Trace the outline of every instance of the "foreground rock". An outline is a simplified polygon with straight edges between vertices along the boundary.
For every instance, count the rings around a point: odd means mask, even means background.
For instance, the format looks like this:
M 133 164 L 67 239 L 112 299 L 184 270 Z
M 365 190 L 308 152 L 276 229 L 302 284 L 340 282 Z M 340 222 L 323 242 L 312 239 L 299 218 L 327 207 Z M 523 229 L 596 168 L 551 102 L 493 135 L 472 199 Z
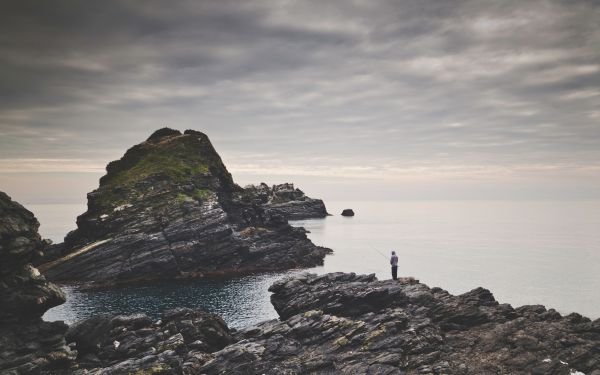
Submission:
M 164 312 L 160 320 L 154 323 L 148 316 L 141 314 L 126 316 L 103 316 L 86 319 L 70 327 L 67 336 L 68 342 L 74 342 L 79 354 L 76 363 L 70 371 L 75 374 L 171 374 L 194 373 L 202 365 L 213 358 L 210 353 L 221 349 L 234 341 L 227 326 L 220 317 L 199 310 L 187 309 L 175 309 Z
M 97 285 L 109 285 L 134 281 L 164 278 L 194 277 L 276 270 L 319 265 L 330 250 L 313 245 L 303 230 L 291 227 L 287 222 L 287 218 L 317 210 L 317 206 L 324 208 L 291 185 L 278 185 L 271 189 L 260 186 L 244 190 L 235 183 L 205 134 L 190 130 L 182 134 L 178 131 L 166 128 L 156 132 L 146 141 L 129 149 L 121 159 L 108 164 L 106 175 L 101 178 L 99 188 L 88 194 L 88 211 L 77 218 L 78 228 L 67 236 L 64 243 L 54 247 L 46 256 L 39 267 L 49 279 L 67 282 L 93 282 Z
M 515 309 L 507 304 L 498 304 L 488 290 L 480 288 L 456 297 L 439 288 L 430 288 L 423 284 L 376 280 L 374 276 L 360 276 L 339 273 L 319 276 L 309 275 L 280 281 L 271 287 L 273 304 L 283 320 L 266 322 L 237 333 L 239 341 L 213 354 L 214 358 L 201 367 L 199 373 L 207 374 L 497 374 L 570 374 L 577 371 L 590 375 L 600 375 L 600 320 L 591 321 L 577 314 L 563 317 L 553 309 L 547 310 L 542 306 L 525 306 Z
M 0 374 L 27 374 L 66 368 L 75 355 L 65 344 L 64 334 L 68 327 L 62 322 L 44 322 L 41 318 L 45 311 L 65 301 L 65 296 L 57 286 L 48 282 L 30 263 L 34 258 L 40 256 L 43 248 L 43 243 L 37 231 L 40 224 L 31 212 L 12 200 L 4 193 L 0 192 Z

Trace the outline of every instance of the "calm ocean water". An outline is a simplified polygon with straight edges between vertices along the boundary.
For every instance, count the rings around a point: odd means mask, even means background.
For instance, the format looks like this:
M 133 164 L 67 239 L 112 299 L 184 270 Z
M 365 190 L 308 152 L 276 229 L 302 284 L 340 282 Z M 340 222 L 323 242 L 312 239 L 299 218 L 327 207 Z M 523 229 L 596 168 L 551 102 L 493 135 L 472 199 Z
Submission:
M 379 278 L 390 278 L 387 255 L 395 249 L 400 259 L 399 275 L 412 276 L 431 286 L 439 286 L 453 293 L 462 293 L 479 286 L 491 289 L 497 300 L 517 306 L 525 304 L 543 304 L 564 313 L 576 311 L 591 318 L 600 318 L 600 201 L 553 202 L 523 201 L 493 201 L 327 202 L 328 211 L 335 215 L 324 219 L 297 221 L 293 225 L 303 226 L 311 232 L 309 236 L 316 244 L 332 248 L 336 253 L 327 257 L 324 266 L 309 270 L 318 273 L 340 271 L 362 273 L 376 273 Z M 220 314 L 234 328 L 277 317 L 269 301 L 268 287 L 274 280 L 296 271 L 220 280 L 171 281 L 125 287 L 109 291 L 81 291 L 67 286 L 68 302 L 47 312 L 45 320 L 64 320 L 69 323 L 98 313 L 130 313 L 143 311 L 155 317 L 164 309 L 178 306 L 199 307 Z M 36 215 L 42 224 L 40 231 L 44 237 L 58 241 L 75 226 L 75 217 L 86 209 L 81 205 L 27 205 Z M 339 215 L 343 208 L 353 208 L 357 216 L 345 219 Z

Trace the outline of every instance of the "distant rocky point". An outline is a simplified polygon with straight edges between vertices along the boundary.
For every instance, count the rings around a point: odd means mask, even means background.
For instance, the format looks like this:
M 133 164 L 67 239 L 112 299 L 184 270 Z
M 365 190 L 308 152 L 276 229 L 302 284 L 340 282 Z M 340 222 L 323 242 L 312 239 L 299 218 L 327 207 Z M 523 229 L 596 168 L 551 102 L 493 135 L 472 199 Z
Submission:
M 107 164 L 107 174 L 101 178 L 99 188 L 88 194 L 88 211 L 77 218 L 77 229 L 67 235 L 64 242 L 49 248 L 39 266 L 49 279 L 64 282 L 93 282 L 97 285 L 107 285 L 153 279 L 237 274 L 322 265 L 324 256 L 332 250 L 316 246 L 307 238 L 304 231 L 290 226 L 287 219 L 324 217 L 327 213 L 322 200 L 309 198 L 291 184 L 268 186 L 264 184 L 242 188 L 236 184 L 206 135 L 195 130 L 187 130 L 183 133 L 165 127 L 155 132 L 145 141 L 129 149 L 122 158 Z
M 242 196 L 242 200 L 260 205 L 269 213 L 282 215 L 289 220 L 297 220 L 327 217 L 328 213 L 322 200 L 309 198 L 300 189 L 294 188 L 294 184 L 286 183 L 270 187 L 263 182 L 259 185 L 249 185 L 245 187 Z

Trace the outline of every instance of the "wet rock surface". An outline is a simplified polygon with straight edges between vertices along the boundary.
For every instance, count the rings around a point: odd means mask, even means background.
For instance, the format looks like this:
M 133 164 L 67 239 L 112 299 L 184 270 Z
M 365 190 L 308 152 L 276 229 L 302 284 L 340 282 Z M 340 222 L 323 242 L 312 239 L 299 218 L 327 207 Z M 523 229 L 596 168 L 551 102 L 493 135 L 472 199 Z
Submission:
M 600 320 L 591 321 L 577 314 L 563 316 L 542 306 L 525 306 L 515 309 L 507 304 L 499 304 L 487 289 L 478 288 L 456 297 L 439 288 L 430 288 L 424 284 L 392 281 L 377 281 L 374 276 L 337 273 L 324 275 L 306 275 L 277 282 L 272 287 L 272 302 L 282 319 L 265 322 L 237 333 L 238 342 L 212 354 L 214 358 L 201 367 L 199 373 L 206 374 L 491 374 L 570 374 L 575 371 L 596 375 L 600 373 Z
M 61 322 L 44 322 L 41 318 L 45 311 L 65 301 L 65 295 L 56 285 L 49 283 L 31 263 L 36 257 L 41 256 L 44 244 L 38 233 L 39 223 L 32 213 L 14 201 L 4 193 L 0 192 L 0 374 L 35 374 L 43 371 L 58 370 L 68 367 L 75 354 L 66 345 L 64 337 L 67 326 Z
M 243 189 L 235 183 L 205 134 L 191 130 L 184 132 L 165 128 L 156 132 L 146 141 L 129 149 L 121 159 L 108 164 L 106 175 L 101 178 L 99 188 L 88 194 L 88 211 L 77 218 L 77 229 L 67 235 L 64 243 L 52 247 L 41 261 L 39 267 L 49 279 L 65 282 L 86 282 L 98 285 L 107 285 L 163 278 L 195 277 L 249 273 L 319 265 L 331 250 L 316 246 L 307 238 L 304 231 L 290 226 L 286 219 L 315 210 L 317 206 L 324 208 L 321 201 L 319 205 L 289 184 L 277 185 L 264 191 L 267 200 L 262 199 L 263 187 Z

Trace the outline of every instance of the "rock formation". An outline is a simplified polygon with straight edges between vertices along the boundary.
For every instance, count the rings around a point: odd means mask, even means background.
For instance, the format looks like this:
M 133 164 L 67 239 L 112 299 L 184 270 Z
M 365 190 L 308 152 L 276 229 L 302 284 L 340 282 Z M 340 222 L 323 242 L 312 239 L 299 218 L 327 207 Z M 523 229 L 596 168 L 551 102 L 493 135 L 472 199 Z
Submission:
M 264 374 L 269 375 L 290 374 L 512 374 L 600 375 L 600 319 L 593 321 L 575 313 L 563 317 L 556 311 L 539 305 L 514 308 L 507 304 L 499 304 L 487 289 L 478 288 L 457 297 L 439 288 L 432 288 L 417 282 L 378 281 L 373 275 L 334 273 L 323 275 L 307 274 L 278 281 L 270 289 L 273 293 L 271 301 L 282 319 L 268 321 L 237 331 L 230 331 L 218 316 L 196 310 L 181 309 L 165 312 L 160 320 L 154 323 L 144 315 L 90 318 L 70 327 L 67 338 L 75 343 L 80 354 L 72 370 L 76 374 L 120 374 L 141 373 L 182 374 Z
M 354 211 L 351 209 L 344 209 L 341 214 L 343 216 L 345 216 L 350 217 L 355 215 Z
M 88 194 L 88 211 L 77 218 L 77 229 L 67 235 L 64 243 L 53 247 L 39 267 L 51 280 L 94 282 L 102 285 L 161 278 L 196 277 L 223 274 L 235 274 L 321 265 L 324 257 L 331 250 L 313 245 L 302 230 L 291 227 L 286 220 L 318 206 L 325 212 L 322 202 L 305 197 L 301 191 L 293 189 L 293 185 L 279 185 L 271 189 L 260 186 L 243 189 L 235 183 L 206 135 L 189 129 L 183 134 L 176 130 L 166 128 L 155 132 L 148 140 L 129 149 L 121 159 L 108 164 L 106 175 L 101 178 L 99 188 Z
M 40 224 L 31 212 L 12 200 L 4 193 L 0 191 L 0 374 L 26 374 L 60 369 L 68 366 L 75 354 L 66 346 L 64 336 L 67 326 L 61 322 L 44 322 L 41 318 L 45 311 L 64 302 L 66 297 L 56 285 L 50 283 L 30 264 L 34 258 L 40 256 L 44 245 L 37 231 Z
M 289 183 L 275 185 L 271 188 L 263 182 L 259 186 L 252 185 L 246 186 L 241 196 L 244 201 L 260 205 L 270 214 L 278 214 L 283 216 L 290 220 L 297 220 L 315 218 L 323 218 L 329 215 L 322 200 L 309 198 L 300 189 L 294 188 L 294 185 Z
M 272 302 L 282 319 L 265 322 L 236 333 L 237 342 L 213 354 L 213 358 L 201 367 L 199 373 L 209 374 L 435 374 L 575 374 L 600 375 L 600 319 L 593 321 L 574 313 L 563 317 L 556 311 L 539 306 L 525 306 L 515 309 L 507 304 L 499 304 L 488 290 L 479 288 L 456 297 L 439 288 L 430 288 L 423 284 L 392 281 L 377 281 L 374 275 L 360 276 L 353 274 L 336 273 L 323 275 L 308 275 L 283 280 L 272 285 Z
M 155 322 L 145 315 L 141 314 L 126 316 L 107 316 L 93 317 L 77 323 L 70 327 L 67 336 L 68 342 L 74 342 L 79 354 L 76 363 L 69 372 L 76 374 L 191 374 L 212 357 L 209 353 L 222 349 L 233 341 L 230 331 L 225 323 L 219 316 L 198 310 L 180 308 L 164 312 L 159 320 Z

